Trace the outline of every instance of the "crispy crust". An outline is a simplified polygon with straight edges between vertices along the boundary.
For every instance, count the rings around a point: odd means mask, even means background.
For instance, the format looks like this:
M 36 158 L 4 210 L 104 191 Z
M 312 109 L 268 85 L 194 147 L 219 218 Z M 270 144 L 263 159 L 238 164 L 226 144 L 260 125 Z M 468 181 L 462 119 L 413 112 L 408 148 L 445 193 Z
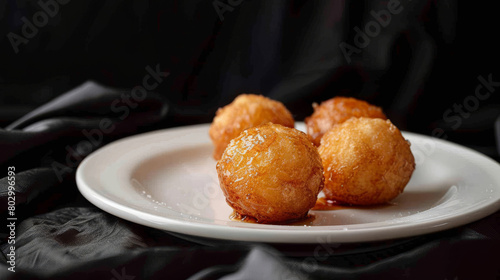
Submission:
M 353 98 L 343 97 L 334 97 L 319 104 L 321 105 L 313 104 L 314 110 L 313 114 L 305 119 L 305 123 L 307 128 L 307 132 L 311 137 L 315 145 L 319 147 L 321 138 L 325 133 L 335 125 L 343 122 L 353 117 L 363 117 L 387 119 L 381 108 L 370 104 L 364 101 Z
M 241 94 L 230 104 L 218 110 L 209 130 L 209 134 L 214 145 L 214 151 L 213 155 L 214 159 L 219 160 L 226 147 L 232 139 L 238 136 L 243 130 L 270 122 L 293 128 L 294 126 L 294 120 L 291 114 L 281 102 L 273 100 L 263 96 L 252 94 Z
M 327 198 L 338 202 L 356 205 L 370 205 L 388 202 L 398 196 L 404 189 L 410 179 L 415 167 L 415 163 L 409 142 L 404 139 L 400 131 L 388 120 L 365 118 L 353 118 L 335 126 L 323 136 L 320 147 L 318 149 L 323 163 L 325 179 L 325 188 L 323 192 Z
M 231 141 L 221 158 L 216 165 L 220 184 L 229 205 L 241 215 L 255 218 L 260 223 L 278 223 L 304 217 L 315 204 L 318 194 L 323 187 L 324 178 L 321 160 L 317 150 L 305 133 L 276 124 L 271 123 L 245 130 L 241 135 Z

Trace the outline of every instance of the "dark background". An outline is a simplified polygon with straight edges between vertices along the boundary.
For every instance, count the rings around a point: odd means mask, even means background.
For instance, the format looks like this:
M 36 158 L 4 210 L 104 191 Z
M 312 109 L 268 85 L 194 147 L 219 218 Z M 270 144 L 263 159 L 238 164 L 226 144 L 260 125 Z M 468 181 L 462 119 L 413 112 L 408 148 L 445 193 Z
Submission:
M 339 46 L 343 42 L 354 46 L 355 26 L 363 30 L 366 23 L 374 20 L 369 11 L 387 10 L 388 1 L 231 1 L 86 1 L 72 0 L 63 5 L 55 1 L 59 11 L 48 20 L 26 44 L 19 44 L 17 54 L 7 35 L 12 32 L 22 37 L 23 16 L 33 23 L 35 13 L 43 9 L 36 1 L 20 1 L 10 0 L 0 3 L 0 126 L 5 126 L 44 103 L 87 80 L 93 80 L 115 87 L 129 88 L 142 84 L 146 66 L 160 65 L 161 69 L 171 74 L 155 90 L 169 100 L 170 111 L 159 127 L 166 127 L 211 121 L 217 108 L 228 103 L 238 94 L 244 92 L 261 93 L 284 102 L 299 122 L 312 112 L 311 103 L 322 101 L 337 95 L 354 96 L 383 107 L 390 118 L 402 129 L 429 135 L 437 128 L 444 130 L 447 139 L 470 146 L 498 159 L 494 135 L 494 122 L 500 111 L 498 93 L 494 92 L 473 111 L 461 116 L 455 111 L 447 116 L 460 116 L 460 121 L 444 120 L 444 114 L 456 104 L 462 104 L 468 96 L 473 96 L 480 76 L 500 81 L 497 66 L 497 26 L 493 22 L 494 12 L 492 8 L 455 1 L 399 1 L 402 12 L 392 16 L 391 21 L 358 53 L 353 53 L 349 64 Z M 221 6 L 222 21 L 213 3 L 236 4 L 227 11 Z
M 17 263 L 21 273 L 11 274 L 6 269 L 8 229 L 0 229 L 0 278 L 84 279 L 109 279 L 126 268 L 128 273 L 137 277 L 163 279 L 165 275 L 181 280 L 199 271 L 220 276 L 239 271 L 246 276 L 265 271 L 291 273 L 283 267 L 299 267 L 304 255 L 284 258 L 274 255 L 287 250 L 255 247 L 247 244 L 204 243 L 124 221 L 97 209 L 79 194 L 75 181 L 76 164 L 68 164 L 68 159 L 81 159 L 90 152 L 78 150 L 79 144 L 88 139 L 82 132 L 97 129 L 102 118 L 110 118 L 117 129 L 105 134 L 95 148 L 128 135 L 169 127 L 210 122 L 218 108 L 229 103 L 240 93 L 259 93 L 283 102 L 299 122 L 312 113 L 312 104 L 340 95 L 356 97 L 382 107 L 388 116 L 400 129 L 438 137 L 473 148 L 499 161 L 496 137 L 500 107 L 500 72 L 498 68 L 498 29 L 496 8 L 469 1 L 409 0 L 393 1 L 269 1 L 211 0 L 159 1 L 126 0 L 118 1 L 82 0 L 5 0 L 0 2 L 0 170 L 16 166 Z M 379 244 L 346 244 L 320 264 L 318 270 L 298 279 L 364 278 L 460 279 L 493 279 L 498 276 L 500 220 L 498 212 L 475 223 L 438 233 Z M 121 120 L 110 104 L 143 83 L 148 67 L 168 74 L 137 108 L 130 107 L 130 116 Z M 356 46 L 358 31 L 374 21 L 373 13 L 379 13 L 395 3 L 402 9 L 364 46 L 346 58 L 340 46 Z M 62 95 L 88 81 L 94 81 L 108 87 Z M 7 178 L 0 177 L 0 205 L 6 205 Z M 69 169 L 61 179 L 54 171 L 54 163 L 65 163 Z M 44 110 L 33 111 L 60 96 L 68 98 Z M 481 100 L 474 96 L 478 85 L 487 97 Z M 0 219 L 5 221 L 6 209 L 1 208 Z M 37 29 L 25 34 L 27 24 Z M 488 88 L 481 83 L 482 79 L 491 81 Z

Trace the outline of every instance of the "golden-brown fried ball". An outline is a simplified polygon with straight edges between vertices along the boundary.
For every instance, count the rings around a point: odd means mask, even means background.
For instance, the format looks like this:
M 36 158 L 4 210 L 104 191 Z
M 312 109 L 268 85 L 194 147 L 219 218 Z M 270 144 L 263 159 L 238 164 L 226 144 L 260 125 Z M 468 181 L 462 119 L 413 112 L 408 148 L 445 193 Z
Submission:
M 388 120 L 368 118 L 352 118 L 341 124 L 337 125 L 325 134 L 318 149 L 323 163 L 325 179 L 325 187 L 323 191 L 327 198 L 342 203 L 357 205 L 370 205 L 384 203 L 393 199 L 402 192 L 410 179 L 415 167 L 415 161 L 408 142 L 404 139 L 400 131 Z
M 343 122 L 353 117 L 362 117 L 387 119 L 381 108 L 370 104 L 364 101 L 348 97 L 334 97 L 319 104 L 321 105 L 313 104 L 314 111 L 313 114 L 305 119 L 305 123 L 307 128 L 307 133 L 312 137 L 314 145 L 319 146 L 321 138 L 325 133 L 335 125 Z
M 276 124 L 270 123 L 245 130 L 236 138 L 231 141 L 221 158 L 217 163 L 217 170 L 219 181 L 227 202 L 239 215 L 253 218 L 260 223 L 277 223 L 305 217 L 310 209 L 314 206 L 318 195 L 323 187 L 323 169 L 317 149 L 310 141 L 309 137 L 303 132 Z
M 273 100 L 263 96 L 252 94 L 240 94 L 233 102 L 218 110 L 209 130 L 209 134 L 215 147 L 213 155 L 214 159 L 219 160 L 226 147 L 232 139 L 236 137 L 244 130 L 248 128 L 253 127 L 270 122 L 293 128 L 294 126 L 294 120 L 291 114 L 281 102 Z

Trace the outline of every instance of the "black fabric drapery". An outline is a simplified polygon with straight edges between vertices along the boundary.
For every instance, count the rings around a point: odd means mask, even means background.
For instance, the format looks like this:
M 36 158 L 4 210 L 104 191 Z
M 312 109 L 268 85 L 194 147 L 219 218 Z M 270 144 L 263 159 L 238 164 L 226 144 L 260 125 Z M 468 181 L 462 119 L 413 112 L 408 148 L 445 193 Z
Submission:
M 134 134 L 176 126 L 210 122 L 216 110 L 244 92 L 260 93 L 283 102 L 299 122 L 312 112 L 311 104 L 339 95 L 357 97 L 382 107 L 390 119 L 401 129 L 438 137 L 468 146 L 498 160 L 495 123 L 500 113 L 498 60 L 495 39 L 487 21 L 495 11 L 479 5 L 462 4 L 452 1 L 219 1 L 78 1 L 29 1 L 15 0 L 0 2 L 0 143 L 0 215 L 8 226 L 9 167 L 15 167 L 16 273 L 9 272 L 9 227 L 0 228 L 0 279 L 364 279 L 499 279 L 500 217 L 498 212 L 477 222 L 443 232 L 404 239 L 370 243 L 318 245 L 256 244 L 204 239 L 156 230 L 125 221 L 101 211 L 83 198 L 77 190 L 74 177 L 78 163 L 90 153 L 115 140 Z M 471 17 L 477 8 L 483 16 Z

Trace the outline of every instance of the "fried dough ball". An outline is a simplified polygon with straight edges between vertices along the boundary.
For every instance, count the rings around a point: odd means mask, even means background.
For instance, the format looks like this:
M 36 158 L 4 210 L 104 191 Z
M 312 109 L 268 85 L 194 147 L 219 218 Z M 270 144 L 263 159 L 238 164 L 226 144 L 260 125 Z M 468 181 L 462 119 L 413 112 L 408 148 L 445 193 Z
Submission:
M 408 142 L 403 137 L 400 131 L 388 120 L 368 118 L 352 118 L 334 127 L 323 136 L 320 147 L 318 149 L 323 163 L 325 179 L 325 187 L 323 191 L 326 198 L 342 203 L 357 205 L 369 205 L 385 203 L 393 199 L 403 192 L 415 168 L 415 161 Z
M 314 206 L 318 195 L 322 189 L 324 180 L 321 160 L 316 147 L 312 144 L 308 136 L 303 132 L 276 124 L 270 123 L 245 130 L 236 138 L 231 141 L 216 166 L 221 188 L 226 198 L 226 202 L 240 215 L 255 219 L 259 223 L 279 223 L 305 217 L 310 209 Z
M 218 110 L 209 130 L 209 134 L 215 147 L 213 155 L 215 160 L 219 160 L 226 147 L 232 139 L 236 137 L 244 130 L 248 128 L 253 127 L 270 122 L 293 128 L 294 126 L 294 120 L 291 113 L 287 109 L 281 102 L 273 100 L 263 96 L 252 94 L 240 94 L 233 102 Z
M 370 104 L 364 101 L 348 97 L 334 97 L 319 104 L 321 105 L 313 104 L 314 111 L 313 114 L 305 119 L 305 123 L 307 128 L 307 133 L 312 137 L 314 145 L 319 146 L 321 138 L 325 133 L 335 125 L 343 122 L 353 117 L 363 117 L 387 119 L 381 108 Z

